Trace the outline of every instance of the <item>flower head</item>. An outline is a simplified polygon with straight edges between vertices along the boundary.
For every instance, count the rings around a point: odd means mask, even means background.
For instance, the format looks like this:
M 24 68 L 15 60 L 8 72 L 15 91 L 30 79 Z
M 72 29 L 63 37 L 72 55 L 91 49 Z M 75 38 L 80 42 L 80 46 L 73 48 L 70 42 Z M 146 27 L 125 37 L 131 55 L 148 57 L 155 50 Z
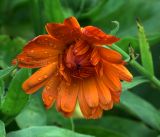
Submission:
M 18 61 L 18 67 L 35 68 L 41 68 L 36 72 L 28 79 L 23 83 L 23 87 L 24 91 L 28 94 L 32 94 L 42 87 L 44 87 L 42 94 L 42 98 L 46 108 L 50 108 L 55 101 L 57 110 L 61 112 L 66 116 L 70 116 L 73 114 L 77 100 L 81 110 L 85 118 L 97 118 L 101 117 L 103 110 L 108 110 L 112 108 L 114 104 L 119 102 L 122 88 L 120 80 L 131 81 L 132 76 L 128 70 L 124 66 L 124 62 L 120 53 L 110 49 L 104 48 L 103 45 L 110 45 L 120 40 L 114 36 L 106 34 L 98 28 L 92 26 L 88 26 L 81 28 L 78 22 L 75 17 L 66 18 L 63 24 L 49 23 L 45 26 L 48 34 L 38 36 L 29 42 L 24 48 L 22 53 L 18 55 L 16 59 L 12 62 Z

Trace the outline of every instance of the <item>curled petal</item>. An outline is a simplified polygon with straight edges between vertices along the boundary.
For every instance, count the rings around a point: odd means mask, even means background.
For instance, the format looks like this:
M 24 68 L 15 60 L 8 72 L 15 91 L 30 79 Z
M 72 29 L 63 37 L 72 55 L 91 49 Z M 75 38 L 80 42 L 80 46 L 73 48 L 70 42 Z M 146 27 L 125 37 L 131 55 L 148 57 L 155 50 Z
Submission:
M 105 34 L 103 31 L 96 27 L 90 26 L 86 26 L 88 27 L 84 27 L 82 30 L 82 33 L 85 40 L 86 40 L 90 43 L 97 45 L 106 45 L 104 44 L 108 45 L 112 44 L 120 40 L 119 39 L 119 38 L 116 37 L 111 35 Z
M 22 86 L 24 90 L 27 94 L 31 94 L 33 93 L 40 88 L 46 84 L 51 76 L 55 72 L 57 64 L 58 63 L 53 63 L 49 65 L 47 65 L 47 66 L 40 69 L 36 72 L 28 79 L 24 82 Z

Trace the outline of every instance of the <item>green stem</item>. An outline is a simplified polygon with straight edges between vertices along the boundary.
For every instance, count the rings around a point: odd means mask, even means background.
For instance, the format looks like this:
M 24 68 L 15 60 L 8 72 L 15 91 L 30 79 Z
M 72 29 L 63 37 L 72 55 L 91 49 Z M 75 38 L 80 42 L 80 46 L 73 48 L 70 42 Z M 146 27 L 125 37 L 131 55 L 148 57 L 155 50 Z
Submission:
M 121 53 L 125 61 L 125 62 L 129 62 L 130 60 L 130 56 L 123 50 L 116 45 L 114 44 L 112 44 L 111 49 L 113 49 Z
M 73 118 L 72 117 L 70 118 L 72 131 L 75 131 L 75 128 Z
M 111 47 L 111 49 L 113 49 L 117 51 L 122 54 L 123 58 L 124 57 L 126 62 L 129 62 L 129 64 L 133 67 L 140 73 L 147 78 L 159 89 L 160 89 L 160 81 L 153 75 L 149 72 L 142 66 L 134 59 L 133 58 L 130 62 L 129 60 L 130 60 L 130 56 L 123 50 L 116 45 L 114 43 Z
M 132 67 L 136 68 L 136 70 L 140 72 L 140 73 L 149 79 L 156 87 L 160 89 L 160 82 L 155 76 L 150 73 L 136 61 L 135 60 L 131 60 L 129 63 Z

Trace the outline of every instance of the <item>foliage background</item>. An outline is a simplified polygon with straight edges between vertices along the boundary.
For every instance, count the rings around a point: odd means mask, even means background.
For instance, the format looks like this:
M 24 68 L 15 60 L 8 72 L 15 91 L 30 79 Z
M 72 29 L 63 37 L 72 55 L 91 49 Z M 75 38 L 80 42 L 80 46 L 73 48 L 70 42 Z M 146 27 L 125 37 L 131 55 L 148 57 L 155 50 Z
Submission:
M 153 81 L 153 77 L 160 78 L 160 54 L 159 50 L 160 46 L 160 1 L 158 0 L 11 0 L 0 0 L 0 137 L 67 137 L 87 137 L 91 136 L 102 137 L 160 137 L 160 114 L 159 110 L 160 106 L 160 86 Z M 26 78 L 31 74 L 31 70 L 27 69 L 18 69 L 11 65 L 11 60 L 20 52 L 27 41 L 38 35 L 45 33 L 44 25 L 48 22 L 62 22 L 65 17 L 73 16 L 77 17 L 82 26 L 91 25 L 97 26 L 109 34 L 116 26 L 111 22 L 117 20 L 120 24 L 120 28 L 116 35 L 121 38 L 121 41 L 116 44 L 126 52 L 129 53 L 129 43 L 134 50 L 134 55 L 139 54 L 137 61 L 141 64 L 149 76 L 140 71 L 133 65 L 129 63 L 128 67 L 134 75 L 134 79 L 131 84 L 123 82 L 123 91 L 120 104 L 115 106 L 112 110 L 106 111 L 101 119 L 95 120 L 87 120 L 83 119 L 78 109 L 72 119 L 66 119 L 53 108 L 49 110 L 45 110 L 40 98 L 40 92 L 30 96 L 26 95 L 21 89 L 21 85 Z M 145 36 L 137 27 L 136 21 L 137 17 L 141 20 L 140 27 L 144 26 L 145 32 Z M 153 67 L 153 71 L 149 69 Z M 147 37 L 148 44 L 146 41 Z

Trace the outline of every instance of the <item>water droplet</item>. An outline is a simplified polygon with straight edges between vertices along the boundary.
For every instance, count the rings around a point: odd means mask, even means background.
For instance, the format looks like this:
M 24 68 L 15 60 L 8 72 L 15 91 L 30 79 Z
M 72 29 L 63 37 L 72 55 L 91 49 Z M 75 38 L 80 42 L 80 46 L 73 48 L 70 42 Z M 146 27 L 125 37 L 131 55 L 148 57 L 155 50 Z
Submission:
M 49 100 L 52 100 L 53 98 L 50 94 L 48 97 Z
M 46 78 L 49 76 L 45 75 L 42 77 Z
M 49 43 L 50 46 L 54 45 L 52 44 L 54 43 Z
M 20 58 L 20 61 L 24 61 L 24 58 Z
M 30 53 L 33 53 L 34 51 L 35 50 L 31 50 Z
M 43 78 L 38 78 L 39 81 L 43 80 L 41 79 Z
M 47 54 L 49 52 L 46 51 L 43 53 Z
M 49 90 L 51 88 L 48 86 L 46 86 L 46 90 Z

